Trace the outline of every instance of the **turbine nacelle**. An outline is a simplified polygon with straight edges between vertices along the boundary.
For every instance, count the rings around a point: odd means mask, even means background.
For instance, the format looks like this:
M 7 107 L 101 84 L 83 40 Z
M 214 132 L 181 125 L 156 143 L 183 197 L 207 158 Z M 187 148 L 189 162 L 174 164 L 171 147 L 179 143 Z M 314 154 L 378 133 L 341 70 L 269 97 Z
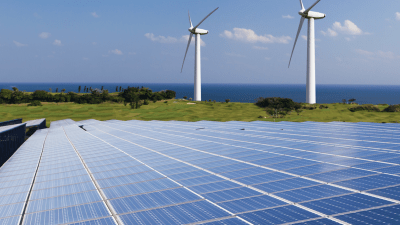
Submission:
M 209 31 L 207 30 L 202 29 L 198 28 L 194 29 L 195 28 L 190 28 L 188 29 L 190 33 L 195 34 L 205 35 L 209 33 Z
M 299 15 L 303 17 L 308 19 L 311 18 L 318 19 L 322 19 L 326 17 L 326 14 L 321 13 L 312 11 L 306 12 L 304 11 L 306 10 L 301 10 L 300 12 L 299 10 Z

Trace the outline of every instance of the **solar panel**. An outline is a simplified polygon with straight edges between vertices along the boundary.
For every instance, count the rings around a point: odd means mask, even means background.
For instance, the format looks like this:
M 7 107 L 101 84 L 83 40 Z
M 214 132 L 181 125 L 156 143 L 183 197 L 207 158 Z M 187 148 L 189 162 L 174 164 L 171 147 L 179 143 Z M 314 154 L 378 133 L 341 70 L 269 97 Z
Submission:
M 376 216 L 376 221 L 398 222 L 400 198 L 400 159 L 400 126 L 393 124 L 386 125 L 367 123 L 352 124 L 344 123 L 314 123 L 228 122 L 224 123 L 204 121 L 192 123 L 173 121 L 104 121 L 89 120 L 76 123 L 70 120 L 52 122 L 51 127 L 36 133 L 26 142 L 0 170 L 0 224 L 23 220 L 23 224 L 183 224 L 191 223 L 208 224 L 319 224 L 372 223 L 370 214 Z

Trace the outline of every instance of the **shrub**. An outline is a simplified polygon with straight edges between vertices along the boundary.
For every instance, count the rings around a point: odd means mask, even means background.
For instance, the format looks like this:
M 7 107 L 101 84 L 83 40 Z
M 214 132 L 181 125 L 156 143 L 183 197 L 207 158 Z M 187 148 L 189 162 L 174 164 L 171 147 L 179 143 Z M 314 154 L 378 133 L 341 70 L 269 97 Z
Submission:
M 164 103 L 168 103 L 168 101 L 164 101 Z
M 319 109 L 328 109 L 330 107 L 323 105 L 321 105 L 320 104 Z
M 313 110 L 317 109 L 316 108 L 316 106 L 303 106 L 302 109 Z
M 228 103 L 230 102 L 230 99 L 225 99 L 225 102 Z
M 352 112 L 361 111 L 376 112 L 380 112 L 380 109 L 377 107 L 371 104 L 367 104 L 365 105 L 361 105 L 349 108 L 350 111 Z
M 32 101 L 30 104 L 26 105 L 28 106 L 42 106 L 41 102 L 37 100 Z
M 182 98 L 186 100 L 187 98 L 187 96 L 185 96 Z
M 189 101 L 192 101 L 192 98 L 189 98 Z
M 400 112 L 400 105 L 391 105 L 386 108 L 381 111 L 388 112 Z
M 143 103 L 145 105 L 149 105 L 150 103 L 151 102 L 147 99 L 145 99 Z

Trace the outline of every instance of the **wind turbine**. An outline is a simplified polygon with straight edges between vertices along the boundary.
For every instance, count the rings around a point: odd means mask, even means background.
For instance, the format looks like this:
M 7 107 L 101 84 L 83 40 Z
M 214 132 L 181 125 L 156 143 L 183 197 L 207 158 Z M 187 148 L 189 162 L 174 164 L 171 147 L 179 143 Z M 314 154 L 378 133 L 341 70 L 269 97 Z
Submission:
M 188 29 L 190 33 L 190 34 L 185 54 L 181 70 L 181 74 L 182 72 L 185 60 L 191 41 L 193 35 L 195 35 L 195 67 L 194 88 L 194 100 L 197 101 L 201 101 L 201 63 L 200 46 L 201 38 L 200 40 L 200 35 L 206 35 L 210 31 L 198 28 L 200 24 L 206 20 L 210 15 L 216 11 L 219 7 L 218 7 L 210 13 L 194 27 L 193 27 L 190 16 L 190 13 L 188 13 L 189 17 L 190 28 Z
M 317 0 L 312 6 L 305 10 L 302 0 L 300 0 L 301 8 L 299 14 L 301 17 L 299 26 L 296 38 L 294 44 L 288 67 L 290 67 L 290 65 L 294 50 L 301 30 L 305 19 L 308 19 L 308 26 L 307 49 L 307 70 L 306 99 L 306 103 L 312 104 L 316 104 L 316 96 L 315 73 L 315 36 L 314 19 L 322 19 L 326 17 L 326 14 L 311 11 L 312 8 L 320 2 L 320 0 Z

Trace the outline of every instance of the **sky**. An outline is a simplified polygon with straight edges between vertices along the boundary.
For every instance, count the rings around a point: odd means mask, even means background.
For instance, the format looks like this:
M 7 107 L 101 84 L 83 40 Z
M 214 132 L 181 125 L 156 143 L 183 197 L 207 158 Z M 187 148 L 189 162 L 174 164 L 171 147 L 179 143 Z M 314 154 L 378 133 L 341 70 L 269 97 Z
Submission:
M 72 83 L 87 82 L 112 83 L 116 82 L 139 83 L 193 83 L 194 71 L 194 40 L 190 48 L 181 74 L 181 67 L 188 39 L 189 32 L 188 9 L 194 25 L 217 7 L 220 8 L 201 24 L 200 28 L 209 30 L 209 34 L 202 36 L 202 83 L 306 84 L 306 47 L 307 23 L 305 23 L 295 50 L 290 68 L 287 67 L 300 19 L 298 13 L 300 6 L 299 0 L 172 0 L 168 1 L 154 0 L 139 1 L 125 0 L 106 1 L 102 0 L 37 0 L 33 1 L 21 0 L 5 0 L 0 2 L 0 82 L 68 82 Z M 377 1 L 373 0 L 354 1 L 342 0 L 323 0 L 312 10 L 327 14 L 325 19 L 315 20 L 316 44 L 316 84 L 337 84 L 400 85 L 400 1 L 396 0 Z M 316 0 L 303 0 L 306 9 Z

